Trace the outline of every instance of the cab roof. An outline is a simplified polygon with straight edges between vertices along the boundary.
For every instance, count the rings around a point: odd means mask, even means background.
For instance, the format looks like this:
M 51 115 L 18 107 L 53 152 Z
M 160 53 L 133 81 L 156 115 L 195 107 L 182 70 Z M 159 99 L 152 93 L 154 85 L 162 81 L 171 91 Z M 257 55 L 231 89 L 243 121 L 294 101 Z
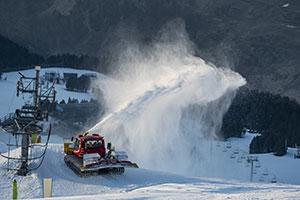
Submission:
M 81 140 L 86 140 L 84 141 L 89 140 L 100 140 L 104 138 L 98 134 L 92 134 L 90 135 L 80 135 L 77 137 Z

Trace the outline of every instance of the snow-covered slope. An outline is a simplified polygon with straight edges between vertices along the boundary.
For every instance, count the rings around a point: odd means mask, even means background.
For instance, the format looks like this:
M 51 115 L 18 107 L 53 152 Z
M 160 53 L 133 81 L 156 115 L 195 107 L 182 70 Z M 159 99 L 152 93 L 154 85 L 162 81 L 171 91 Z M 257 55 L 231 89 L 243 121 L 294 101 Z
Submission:
M 110 175 L 81 178 L 76 176 L 71 170 L 67 168 L 63 160 L 63 140 L 60 136 L 53 135 L 51 139 L 44 163 L 38 170 L 25 177 L 16 176 L 13 172 L 0 169 L 0 195 L 1 199 L 11 199 L 12 190 L 11 185 L 12 180 L 16 179 L 18 183 L 19 198 L 42 198 L 42 180 L 49 177 L 53 179 L 53 196 L 57 199 L 141 199 L 147 198 L 154 199 L 224 199 L 228 198 L 233 199 L 275 199 L 297 199 L 300 194 L 300 185 L 291 185 L 279 183 L 259 183 L 261 182 L 250 183 L 245 181 L 213 179 L 209 178 L 186 177 L 169 173 L 142 169 L 127 169 L 123 175 Z M 231 144 L 233 149 L 239 148 L 243 142 L 247 145 L 248 138 L 242 139 L 232 139 Z M 233 161 L 231 170 L 237 175 L 243 171 L 243 166 Z M 215 142 L 214 151 L 222 151 L 224 146 L 228 144 L 227 142 Z M 9 138 L 3 132 L 0 136 L 1 141 Z M 0 157 L 0 165 L 5 167 L 5 160 Z M 266 158 L 272 159 L 272 155 L 265 155 Z M 231 159 L 227 158 L 227 162 L 222 165 L 227 165 Z M 229 154 L 224 153 L 224 161 Z M 249 167 L 246 171 L 249 171 Z
M 0 170 L 0 199 L 11 199 L 12 190 L 11 183 L 14 178 L 18 181 L 19 198 L 42 198 L 42 180 L 49 177 L 53 179 L 53 197 L 60 199 L 164 199 L 247 199 L 297 199 L 300 195 L 300 186 L 291 184 L 300 184 L 300 175 L 297 171 L 300 167 L 300 162 L 292 157 L 292 149 L 286 156 L 276 157 L 271 154 L 264 154 L 258 155 L 259 167 L 255 166 L 254 183 L 250 183 L 250 167 L 246 160 L 248 153 L 248 147 L 253 135 L 247 133 L 244 138 L 233 138 L 226 142 L 203 138 L 197 141 L 198 152 L 203 153 L 196 158 L 198 163 L 191 174 L 197 173 L 197 177 L 186 175 L 176 175 L 167 170 L 163 171 L 155 171 L 141 161 L 139 169 L 127 169 L 123 175 L 110 175 L 82 178 L 76 176 L 71 170 L 67 168 L 63 160 L 63 139 L 56 135 L 52 135 L 44 162 L 40 168 L 25 177 L 16 176 L 14 171 Z M 127 114 L 132 117 L 142 111 L 143 106 L 157 97 L 156 95 L 167 94 L 171 90 L 177 91 L 184 86 L 184 82 L 180 83 L 175 82 L 175 87 L 155 87 L 145 93 L 140 98 L 132 97 L 138 100 L 125 106 L 125 111 L 135 111 L 131 112 L 115 113 L 119 117 L 114 119 L 128 119 Z M 5 73 L 9 80 L 0 82 L 0 86 L 3 91 L 7 88 L 14 96 L 15 82 L 18 77 L 17 72 Z M 90 98 L 92 94 L 76 93 L 64 90 L 63 86 L 58 86 L 58 99 L 65 99 L 72 97 L 86 99 Z M 8 151 L 5 145 L 9 140 L 14 141 L 5 133 L 0 131 L 0 151 L 4 153 Z M 2 103 L 10 104 L 9 98 L 3 98 L 1 103 L 0 114 L 6 113 L 7 106 L 3 106 Z M 185 118 L 190 120 L 185 123 L 186 130 L 194 131 L 187 126 L 192 126 L 194 122 L 189 118 Z M 21 105 L 23 98 L 19 101 L 14 100 L 12 104 L 11 109 Z M 5 167 L 7 163 L 5 159 L 0 158 L 0 166 Z M 19 153 L 21 148 L 11 150 L 11 155 Z M 71 69 L 52 69 L 51 71 L 59 70 L 75 72 Z M 25 73 L 33 73 L 33 70 L 26 70 Z M 269 183 L 274 179 L 279 183 Z M 86 71 L 76 71 L 80 74 Z M 116 145 L 118 151 L 121 145 Z M 179 164 L 184 167 L 184 162 Z M 136 161 L 132 156 L 131 160 Z M 136 150 L 136 154 L 141 153 Z M 137 105 L 142 107 L 133 107 Z
M 9 72 L 2 75 L 8 79 L 6 80 L 0 80 L 0 89 L 1 93 L 0 104 L 0 119 L 7 114 L 15 111 L 15 109 L 20 108 L 24 102 L 28 101 L 28 97 L 25 95 L 20 97 L 16 97 L 16 84 L 20 77 L 19 72 Z M 56 87 L 57 93 L 57 101 L 60 102 L 63 98 L 66 102 L 70 96 L 72 98 L 77 98 L 79 101 L 84 99 L 88 100 L 92 98 L 92 94 L 88 93 L 81 93 L 70 91 L 65 90 L 65 86 L 61 84 L 56 84 L 55 89 Z M 79 70 L 68 68 L 41 68 L 41 75 L 43 75 L 47 72 L 58 72 L 62 77 L 64 72 L 70 73 L 68 72 L 77 73 L 79 76 L 86 73 L 91 73 L 91 71 L 85 70 Z M 31 76 L 31 77 L 35 76 L 35 72 L 34 69 L 26 70 L 19 71 L 26 76 Z
M 222 149 L 223 154 L 230 158 L 231 161 L 225 161 L 225 163 L 230 162 L 235 163 L 235 166 L 232 166 L 236 172 L 243 171 L 244 173 L 239 177 L 244 177 L 243 180 L 250 181 L 250 166 L 246 163 L 244 159 L 241 159 L 241 155 L 250 156 L 256 156 L 259 161 L 254 163 L 254 168 L 253 181 L 260 182 L 270 182 L 274 180 L 281 183 L 296 184 L 300 185 L 300 175 L 299 171 L 300 165 L 300 159 L 294 159 L 295 150 L 291 148 L 288 149 L 288 153 L 286 155 L 279 157 L 280 156 L 275 156 L 271 153 L 265 154 L 249 154 L 249 145 L 254 135 L 247 133 L 244 138 L 230 138 L 228 142 L 223 143 L 223 147 L 216 147 Z M 232 147 L 226 152 L 223 152 L 228 143 L 230 143 Z M 236 157 L 232 158 L 234 154 Z M 234 153 L 238 152 L 238 154 Z M 233 178 L 236 179 L 236 177 Z

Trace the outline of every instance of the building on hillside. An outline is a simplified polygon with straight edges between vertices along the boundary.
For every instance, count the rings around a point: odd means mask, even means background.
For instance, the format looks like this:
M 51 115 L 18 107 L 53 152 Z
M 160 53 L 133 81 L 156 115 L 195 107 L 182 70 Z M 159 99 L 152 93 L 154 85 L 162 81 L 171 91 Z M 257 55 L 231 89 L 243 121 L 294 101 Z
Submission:
M 73 78 L 77 78 L 78 76 L 78 74 L 76 73 L 63 73 L 63 78 L 66 83 L 68 79 Z
M 57 72 L 51 71 L 49 72 L 45 72 L 44 76 L 44 80 L 51 82 L 53 82 L 55 80 L 59 82 L 60 80 L 60 74 Z

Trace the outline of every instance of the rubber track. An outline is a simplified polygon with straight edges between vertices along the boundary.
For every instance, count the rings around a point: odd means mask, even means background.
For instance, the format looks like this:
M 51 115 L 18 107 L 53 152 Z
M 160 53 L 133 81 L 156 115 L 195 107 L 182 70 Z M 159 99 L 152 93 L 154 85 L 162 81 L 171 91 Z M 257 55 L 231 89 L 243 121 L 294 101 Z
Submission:
M 90 170 L 86 171 L 82 171 L 72 162 L 67 158 L 72 155 L 66 155 L 64 159 L 65 162 L 68 167 L 77 175 L 81 177 L 86 177 L 98 175 L 114 174 L 117 175 L 123 174 L 125 172 L 125 168 L 123 167 L 107 168 L 99 169 L 92 171 Z

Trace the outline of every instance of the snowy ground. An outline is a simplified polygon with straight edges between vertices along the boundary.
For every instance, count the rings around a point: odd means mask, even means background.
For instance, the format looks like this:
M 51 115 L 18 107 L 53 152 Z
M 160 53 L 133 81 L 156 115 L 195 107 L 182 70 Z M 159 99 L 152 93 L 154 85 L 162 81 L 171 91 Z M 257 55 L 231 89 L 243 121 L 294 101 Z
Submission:
M 9 72 L 2 75 L 8 79 L 6 80 L 0 80 L 0 89 L 1 93 L 0 104 L 0 119 L 7 114 L 15 111 L 15 109 L 20 108 L 24 102 L 28 101 L 28 97 L 26 95 L 24 96 L 16 97 L 16 84 L 20 77 L 19 72 Z M 84 99 L 88 100 L 92 98 L 92 94 L 88 93 L 82 93 L 70 91 L 65 90 L 65 86 L 62 84 L 56 84 L 55 89 L 56 87 L 57 93 L 57 101 L 60 102 L 63 98 L 66 102 L 69 97 L 77 98 L 80 101 Z M 62 78 L 64 72 L 69 72 L 78 73 L 78 77 L 79 76 L 86 73 L 91 73 L 91 71 L 85 70 L 79 70 L 67 68 L 41 68 L 40 74 L 43 75 L 47 72 L 59 72 Z M 29 70 L 25 70 L 19 71 L 26 76 L 34 77 L 35 73 L 34 68 Z
M 202 164 L 197 177 L 193 177 L 186 175 L 178 175 L 167 172 L 154 171 L 149 169 L 145 169 L 143 165 L 138 169 L 127 169 L 123 175 L 111 175 L 82 178 L 76 176 L 71 170 L 67 168 L 63 160 L 64 155 L 63 150 L 63 139 L 55 134 L 51 136 L 50 142 L 43 165 L 38 170 L 31 173 L 25 177 L 16 176 L 14 171 L 8 171 L 4 169 L 0 169 L 0 199 L 11 199 L 12 189 L 11 184 L 13 179 L 16 179 L 18 183 L 19 198 L 42 198 L 42 182 L 43 178 L 53 178 L 53 198 L 58 199 L 165 199 L 285 199 L 299 199 L 300 195 L 300 174 L 298 171 L 300 167 L 300 159 L 293 159 L 293 149 L 289 149 L 289 153 L 282 157 L 277 157 L 270 154 L 263 154 L 257 155 L 259 162 L 255 163 L 254 167 L 255 173 L 253 176 L 254 183 L 250 183 L 250 167 L 246 161 L 248 155 L 248 147 L 253 135 L 247 133 L 244 138 L 232 138 L 228 141 L 224 142 L 220 141 L 203 140 L 199 146 L 208 150 L 206 156 L 201 159 Z M 21 106 L 25 99 L 15 97 L 15 86 L 18 76 L 17 71 L 3 74 L 7 77 L 6 81 L 0 80 L 0 88 L 5 94 L 7 98 L 0 98 L 0 117 L 9 112 L 13 112 L 17 108 Z M 58 100 L 71 98 L 88 99 L 93 96 L 88 93 L 77 93 L 65 90 L 63 85 L 56 86 L 58 93 Z M 14 139 L 2 131 L 0 131 L 0 152 L 4 153 L 8 152 L 5 144 L 10 140 L 14 144 Z M 67 69 L 58 69 L 52 68 L 48 71 L 71 72 L 77 72 L 79 75 L 90 71 Z M 0 166 L 5 167 L 7 163 L 4 158 L 0 158 Z M 33 75 L 34 70 L 26 70 L 21 72 L 28 75 Z M 20 148 L 11 151 L 11 155 L 16 155 L 20 152 Z M 269 183 L 275 179 L 278 183 Z M 42 75 L 45 71 L 46 70 L 42 70 Z
M 20 177 L 11 172 L 1 169 L 0 172 L 0 195 L 1 199 L 11 199 L 11 181 L 16 178 L 19 186 L 19 194 L 20 198 L 42 198 L 42 180 L 49 177 L 53 179 L 53 196 L 56 199 L 146 199 L 163 199 L 167 198 L 172 199 L 299 199 L 300 191 L 300 185 L 294 185 L 279 183 L 256 182 L 252 183 L 245 181 L 215 179 L 209 178 L 186 177 L 165 172 L 161 172 L 144 169 L 127 169 L 123 175 L 111 175 L 82 178 L 78 177 L 69 169 L 65 165 L 63 159 L 63 140 L 59 136 L 53 135 L 46 156 L 45 160 L 41 168 L 25 177 Z M 242 139 L 233 139 L 231 143 L 233 149 L 240 148 L 243 143 L 247 145 L 247 138 Z M 232 173 L 242 173 L 243 166 L 236 162 Z M 278 158 L 267 154 L 262 156 L 261 159 L 266 161 L 271 160 Z M 215 147 L 216 152 L 219 148 L 223 150 L 222 146 L 226 146 L 228 142 L 216 142 L 215 145 L 220 145 L 220 147 Z M 2 141 L 9 138 L 6 134 L 2 133 L 0 138 Z M 0 165 L 5 166 L 6 160 L 0 157 Z M 285 159 L 289 161 L 293 160 L 287 156 Z M 225 152 L 223 157 L 227 157 L 227 152 Z M 276 162 L 271 164 L 277 166 Z M 0 149 L 3 152 L 5 148 Z M 230 162 L 230 157 L 227 162 Z
M 66 197 L 62 198 L 60 197 L 52 199 L 201 199 L 205 200 L 214 199 L 258 199 L 299 199 L 299 187 L 290 186 L 284 185 L 271 185 L 245 184 L 237 182 L 231 182 L 215 181 L 203 180 L 199 179 L 192 183 L 175 183 L 155 184 L 155 185 L 138 188 L 130 191 L 122 191 L 114 193 L 107 193 L 99 195 L 91 195 L 71 197 Z

